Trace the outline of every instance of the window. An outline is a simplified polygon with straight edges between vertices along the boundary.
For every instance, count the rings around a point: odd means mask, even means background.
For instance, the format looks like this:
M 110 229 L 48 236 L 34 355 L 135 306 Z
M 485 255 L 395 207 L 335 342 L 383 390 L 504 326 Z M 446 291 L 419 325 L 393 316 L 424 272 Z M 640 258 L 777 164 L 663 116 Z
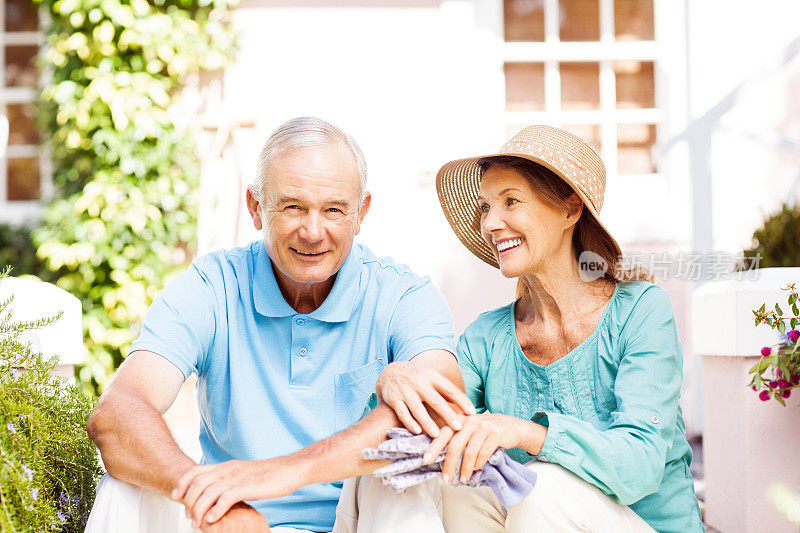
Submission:
M 0 33 L 0 61 L 3 67 L 0 71 L 0 111 L 6 119 L 0 120 L 0 150 L 5 152 L 0 165 L 0 222 L 17 222 L 36 215 L 40 211 L 38 201 L 43 191 L 43 173 L 42 155 L 39 147 L 41 140 L 35 124 L 35 101 L 39 78 L 39 72 L 36 60 L 43 38 L 39 25 L 37 8 L 31 0 L 4 0 L 4 12 L 3 29 Z
M 656 88 L 659 65 L 658 49 L 655 41 L 654 0 L 504 0 L 506 105 L 508 135 L 531 123 L 546 123 L 565 128 L 579 135 L 601 152 L 609 175 L 653 175 L 659 171 L 653 154 L 658 132 L 665 115 L 660 107 Z

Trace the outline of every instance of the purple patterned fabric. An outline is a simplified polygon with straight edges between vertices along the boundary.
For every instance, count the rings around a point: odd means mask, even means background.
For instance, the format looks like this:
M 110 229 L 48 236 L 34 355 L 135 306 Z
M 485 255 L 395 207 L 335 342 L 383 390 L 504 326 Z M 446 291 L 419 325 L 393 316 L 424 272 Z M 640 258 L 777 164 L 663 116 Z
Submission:
M 387 431 L 388 440 L 380 444 L 377 449 L 373 448 L 365 449 L 362 454 L 366 460 L 393 460 L 390 464 L 376 470 L 373 475 L 381 479 L 383 483 L 398 492 L 428 480 L 441 474 L 445 453 L 441 453 L 431 464 L 424 465 L 422 457 L 432 439 L 425 434 L 415 435 L 403 428 L 392 428 Z M 519 463 L 509 458 L 502 449 L 498 448 L 481 469 L 474 472 L 472 476 L 464 485 L 473 487 L 488 486 L 507 509 L 526 497 L 531 491 L 536 481 L 536 474 Z M 457 476 L 453 484 L 462 485 Z

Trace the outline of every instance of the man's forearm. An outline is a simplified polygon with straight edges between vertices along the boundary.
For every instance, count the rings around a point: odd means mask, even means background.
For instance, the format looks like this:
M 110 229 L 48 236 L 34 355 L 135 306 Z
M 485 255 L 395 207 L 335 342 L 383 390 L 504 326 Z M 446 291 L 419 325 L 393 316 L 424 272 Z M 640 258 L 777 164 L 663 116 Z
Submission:
M 168 496 L 181 476 L 196 463 L 180 450 L 159 412 L 140 398 L 122 393 L 117 393 L 101 400 L 91 418 L 88 427 L 89 436 L 97 445 L 108 473 L 120 480 L 163 495 Z
M 386 465 L 388 461 L 364 460 L 361 453 L 365 448 L 376 447 L 385 440 L 388 429 L 399 425 L 399 421 L 392 409 L 385 405 L 380 405 L 353 426 L 305 448 L 287 457 L 286 460 L 301 473 L 301 486 L 316 483 L 332 482 L 369 473 L 382 466 Z
M 286 458 L 291 464 L 302 472 L 303 484 L 337 481 L 346 478 L 367 474 L 387 464 L 388 461 L 364 460 L 361 452 L 366 448 L 374 448 L 386 439 L 386 435 L 389 428 L 403 425 L 392 408 L 385 404 L 380 404 L 371 413 L 349 428 L 299 451 Z M 440 374 L 455 385 L 460 391 L 464 390 L 463 378 L 452 353 L 441 350 L 433 350 L 421 354 L 412 359 L 412 366 L 419 369 L 431 369 Z M 428 412 L 438 426 L 442 427 L 446 423 L 429 406 L 425 406 Z

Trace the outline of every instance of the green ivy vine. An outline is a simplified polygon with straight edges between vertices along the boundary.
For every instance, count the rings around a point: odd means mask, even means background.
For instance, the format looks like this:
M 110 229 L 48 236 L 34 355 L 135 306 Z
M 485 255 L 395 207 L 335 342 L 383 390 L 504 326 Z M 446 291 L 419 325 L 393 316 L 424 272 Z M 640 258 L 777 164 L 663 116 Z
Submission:
M 196 207 L 198 200 L 199 164 L 192 133 L 194 124 L 175 111 L 183 83 L 195 73 L 222 69 L 232 61 L 236 40 L 230 24 L 231 0 L 37 0 L 49 16 L 42 59 L 43 72 L 49 81 L 41 92 L 40 117 L 48 139 L 55 199 L 46 206 L 43 226 L 33 233 L 39 257 L 55 276 L 56 284 L 83 300 L 84 330 L 89 359 L 79 370 L 79 380 L 86 389 L 101 392 L 134 339 L 147 308 L 172 275 L 185 268 L 191 258 L 196 235 Z

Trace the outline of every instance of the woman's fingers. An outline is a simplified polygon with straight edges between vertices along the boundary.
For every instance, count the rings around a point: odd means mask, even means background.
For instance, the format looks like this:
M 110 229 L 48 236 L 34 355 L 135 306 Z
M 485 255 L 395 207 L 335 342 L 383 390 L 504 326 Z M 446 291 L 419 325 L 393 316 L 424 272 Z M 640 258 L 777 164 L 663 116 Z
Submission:
M 442 451 L 449 443 L 455 432 L 448 425 L 442 428 L 439 436 L 433 439 L 426 450 L 423 456 L 423 460 L 424 464 L 430 464 L 440 455 Z
M 488 437 L 486 433 L 479 431 L 475 431 L 472 435 L 467 444 L 464 451 L 460 471 L 460 482 L 465 483 L 469 480 L 473 473 L 477 468 L 475 466 L 478 454 L 481 450 L 482 446 Z
M 495 439 L 490 436 L 484 442 L 477 456 L 474 467 L 475 470 L 481 469 L 488 461 L 491 456 L 499 447 Z
M 471 436 L 471 426 L 467 425 L 465 428 L 455 434 L 448 445 L 442 469 L 442 479 L 444 483 L 448 483 L 455 478 L 456 467 L 465 447 Z

